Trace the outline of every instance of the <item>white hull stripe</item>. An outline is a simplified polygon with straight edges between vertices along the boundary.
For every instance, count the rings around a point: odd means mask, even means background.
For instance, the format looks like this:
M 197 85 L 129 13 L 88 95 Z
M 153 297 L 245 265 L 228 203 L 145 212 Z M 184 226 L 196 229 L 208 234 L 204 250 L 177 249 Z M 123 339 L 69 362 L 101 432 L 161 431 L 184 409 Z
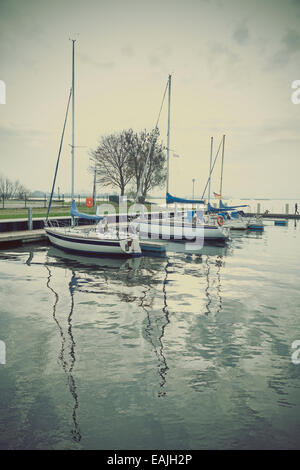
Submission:
M 121 243 L 113 241 L 106 240 L 108 241 L 92 240 L 88 240 L 85 238 L 75 238 L 70 236 L 60 235 L 57 234 L 52 232 L 48 232 L 46 229 L 46 232 L 49 236 L 57 238 L 64 241 L 75 243 L 85 244 L 94 245 L 111 246 L 115 246 L 119 247 Z

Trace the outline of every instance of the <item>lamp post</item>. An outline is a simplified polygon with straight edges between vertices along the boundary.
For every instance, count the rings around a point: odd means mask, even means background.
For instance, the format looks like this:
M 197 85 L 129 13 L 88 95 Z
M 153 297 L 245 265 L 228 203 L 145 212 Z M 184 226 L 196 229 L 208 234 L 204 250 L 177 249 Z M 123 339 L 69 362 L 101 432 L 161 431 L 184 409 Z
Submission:
M 193 185 L 193 190 L 192 195 L 192 199 L 194 199 L 194 188 L 195 178 L 192 179 Z

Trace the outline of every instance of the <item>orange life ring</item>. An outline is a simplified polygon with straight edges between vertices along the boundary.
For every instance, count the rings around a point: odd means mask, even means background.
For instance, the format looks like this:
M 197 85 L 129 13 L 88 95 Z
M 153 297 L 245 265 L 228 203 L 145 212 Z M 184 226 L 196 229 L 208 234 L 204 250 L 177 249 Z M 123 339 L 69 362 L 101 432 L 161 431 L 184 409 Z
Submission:
M 222 226 L 224 223 L 224 218 L 222 216 L 218 216 L 217 218 L 217 222 L 219 226 Z
M 86 200 L 86 207 L 92 207 L 93 205 L 93 198 L 89 197 L 87 197 Z

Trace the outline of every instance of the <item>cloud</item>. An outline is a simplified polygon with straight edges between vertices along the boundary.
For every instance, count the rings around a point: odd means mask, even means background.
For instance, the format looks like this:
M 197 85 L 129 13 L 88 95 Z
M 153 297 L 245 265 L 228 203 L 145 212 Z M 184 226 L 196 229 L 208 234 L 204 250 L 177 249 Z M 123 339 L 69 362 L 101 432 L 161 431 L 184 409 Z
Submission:
M 293 30 L 288 30 L 284 35 L 281 40 L 282 46 L 280 50 L 276 52 L 272 59 L 272 63 L 277 66 L 285 65 L 289 62 L 291 57 L 296 53 L 300 52 L 300 35 L 297 31 Z
M 115 62 L 113 61 L 100 62 L 92 58 L 86 54 L 80 53 L 79 55 L 78 53 L 79 60 L 83 63 L 91 65 L 96 67 L 103 68 L 112 68 L 115 66 Z
M 121 53 L 122 51 L 122 55 L 126 57 L 133 57 L 135 54 L 135 52 L 132 46 L 131 45 L 127 45 L 123 47 Z
M 300 35 L 297 31 L 293 30 L 289 30 L 284 36 L 282 40 L 283 44 L 284 44 L 287 51 L 291 54 L 300 50 Z
M 38 129 L 32 128 L 19 127 L 19 126 L 13 124 L 6 126 L 0 124 L 0 140 L 7 138 L 20 139 L 24 140 L 25 139 L 30 141 L 32 139 L 43 139 L 50 135 L 50 132 Z
M 149 57 L 149 61 L 151 66 L 158 66 L 163 64 L 166 60 L 172 53 L 172 48 L 167 44 L 163 45 L 162 45 L 152 52 Z
M 289 142 L 291 143 L 299 141 L 299 133 L 298 122 L 291 118 L 283 118 L 281 119 L 266 120 L 264 124 L 257 128 L 255 132 L 257 136 L 261 141 L 265 143 L 270 142 Z
M 233 52 L 231 52 L 233 51 L 219 42 L 216 41 L 212 42 L 208 45 L 209 53 L 209 57 L 211 60 L 213 62 L 221 57 L 222 57 L 229 63 L 235 63 L 239 61 L 239 56 Z
M 239 45 L 243 45 L 247 43 L 249 38 L 249 32 L 248 28 L 244 25 L 240 25 L 235 29 L 233 33 L 233 37 L 234 41 L 238 43 Z

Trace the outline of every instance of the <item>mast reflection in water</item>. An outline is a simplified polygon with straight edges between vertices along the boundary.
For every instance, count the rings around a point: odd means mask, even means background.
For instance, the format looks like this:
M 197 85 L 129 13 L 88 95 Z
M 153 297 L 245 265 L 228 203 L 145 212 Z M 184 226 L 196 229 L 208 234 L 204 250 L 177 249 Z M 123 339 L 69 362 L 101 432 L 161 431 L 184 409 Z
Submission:
M 67 318 L 67 336 L 69 340 L 68 342 L 64 330 L 59 321 L 56 315 L 57 306 L 59 301 L 59 295 L 50 284 L 52 275 L 48 262 L 45 266 L 48 272 L 47 287 L 54 295 L 54 301 L 52 315 L 58 329 L 61 339 L 61 349 L 58 357 L 62 367 L 68 379 L 69 389 L 74 401 L 72 416 L 74 426 L 71 432 L 73 439 L 78 443 L 81 439 L 81 435 L 77 419 L 77 411 L 79 404 L 75 381 L 72 373 L 76 361 L 75 350 L 75 342 L 72 330 L 72 317 L 74 309 L 74 292 L 77 285 L 77 281 L 75 271 L 72 271 L 71 281 L 69 283 L 69 289 L 71 300 L 71 304 L 70 311 Z M 69 343 L 69 351 L 66 351 L 68 343 Z
M 167 290 L 166 290 L 168 279 L 168 268 L 170 264 L 169 258 L 164 268 L 165 272 L 163 283 L 163 302 L 164 304 L 162 310 L 156 314 L 152 308 L 151 303 L 146 303 L 147 299 L 147 295 L 150 296 L 152 289 L 151 285 L 144 290 L 140 305 L 146 313 L 147 319 L 147 324 L 145 328 L 146 338 L 151 344 L 158 361 L 158 373 L 161 379 L 159 385 L 160 389 L 157 395 L 160 397 L 166 396 L 166 392 L 164 389 L 166 382 L 167 371 L 169 370 L 164 352 L 164 346 L 163 339 L 165 335 L 165 330 L 170 321 L 167 300 Z

